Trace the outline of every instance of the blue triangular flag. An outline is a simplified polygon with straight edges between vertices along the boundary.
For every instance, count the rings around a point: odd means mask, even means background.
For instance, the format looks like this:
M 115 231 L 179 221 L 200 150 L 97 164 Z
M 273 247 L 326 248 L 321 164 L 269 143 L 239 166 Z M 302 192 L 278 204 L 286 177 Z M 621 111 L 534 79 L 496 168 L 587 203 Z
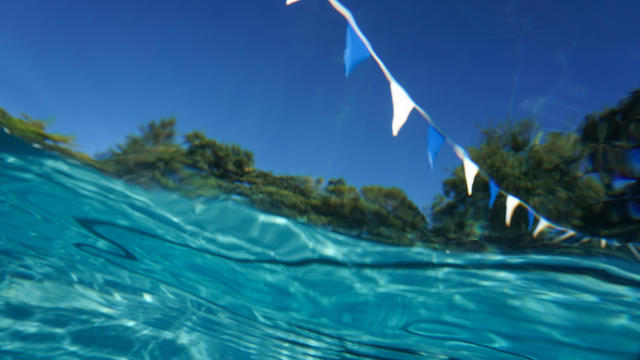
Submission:
M 361 62 L 369 57 L 370 55 L 369 51 L 353 29 L 351 25 L 347 25 L 346 36 L 346 47 L 344 53 L 345 76 L 349 77 L 349 74 L 353 69 L 356 66 Z
M 534 220 L 534 216 L 533 212 L 529 210 L 528 214 L 529 218 L 529 221 L 528 230 L 530 230 L 533 224 Z
M 429 125 L 428 128 L 428 161 L 431 171 L 433 171 L 434 162 L 440 148 L 444 141 L 444 136 L 437 130 L 433 126 Z
M 492 207 L 496 199 L 499 189 L 496 183 L 491 178 L 489 181 L 490 199 L 489 204 L 489 208 L 493 208 Z

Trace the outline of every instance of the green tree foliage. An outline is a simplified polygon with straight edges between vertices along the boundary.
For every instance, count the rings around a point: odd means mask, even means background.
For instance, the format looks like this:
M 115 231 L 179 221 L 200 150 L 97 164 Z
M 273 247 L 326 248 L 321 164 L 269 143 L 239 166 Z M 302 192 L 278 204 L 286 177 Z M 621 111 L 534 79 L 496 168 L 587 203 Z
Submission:
M 127 136 L 125 143 L 117 145 L 115 149 L 111 149 L 100 161 L 101 170 L 126 180 L 132 181 L 144 186 L 153 186 L 157 184 L 171 188 L 176 186 L 176 181 L 183 173 L 183 167 L 185 156 L 184 148 L 174 143 L 176 118 L 165 118 L 158 122 L 154 121 L 145 126 L 140 127 L 141 135 L 131 135 Z
M 100 162 L 101 169 L 120 178 L 145 186 L 160 186 L 177 190 L 188 196 L 215 196 L 223 194 L 237 194 L 245 197 L 259 209 L 292 218 L 328 227 L 340 232 L 368 237 L 380 241 L 402 244 L 413 244 L 426 238 L 427 225 L 425 217 L 400 189 L 395 188 L 387 189 L 376 186 L 364 187 L 361 193 L 342 178 L 329 180 L 325 186 L 323 179 L 313 179 L 307 176 L 277 175 L 265 171 L 254 169 L 254 154 L 234 144 L 223 144 L 208 138 L 203 132 L 195 131 L 184 135 L 183 146 L 176 144 L 175 119 L 169 118 L 140 127 L 141 135 L 129 135 L 124 143 L 109 151 Z
M 4 109 L 0 108 L 0 124 L 12 134 L 22 139 L 26 142 L 43 146 L 67 145 L 68 146 L 72 145 L 75 137 L 63 135 L 47 133 L 46 129 L 48 122 L 34 119 L 25 114 L 22 114 L 22 119 L 13 117 L 7 113 Z
M 635 90 L 616 107 L 606 110 L 599 114 L 588 116 L 580 128 L 579 133 L 583 145 L 582 154 L 584 160 L 585 176 L 597 175 L 604 188 L 604 198 L 600 204 L 602 211 L 596 214 L 589 214 L 587 221 L 592 229 L 609 228 L 608 234 L 620 236 L 630 241 L 640 241 L 640 221 L 631 211 L 632 207 L 640 208 L 640 90 Z M 626 186 L 617 186 L 616 181 L 625 181 Z
M 71 150 L 72 137 L 47 133 L 45 122 L 26 117 L 16 119 L 0 108 L 0 127 L 30 143 L 79 160 L 113 176 L 148 187 L 157 186 L 174 190 L 188 196 L 215 196 L 233 194 L 242 196 L 259 209 L 369 239 L 403 245 L 425 244 L 435 247 L 483 251 L 489 246 L 518 250 L 548 246 L 548 242 L 531 238 L 527 211 L 521 207 L 516 210 L 510 228 L 504 227 L 505 197 L 500 195 L 492 208 L 488 208 L 489 182 L 482 174 L 476 178 L 473 197 L 468 197 L 462 166 L 455 168 L 452 175 L 443 182 L 443 194 L 437 197 L 431 207 L 431 228 L 424 215 L 407 197 L 401 189 L 371 185 L 358 189 L 341 178 L 326 181 L 305 176 L 279 175 L 254 168 L 254 154 L 234 144 L 223 144 L 198 131 L 186 134 L 181 142 L 177 139 L 175 118 L 166 118 L 141 126 L 139 135 L 132 135 L 97 160 Z M 551 132 L 542 137 L 534 120 L 507 121 L 497 127 L 483 130 L 484 140 L 480 146 L 468 149 L 470 156 L 501 188 L 525 201 L 551 221 L 598 236 L 615 237 L 623 241 L 639 241 L 640 222 L 629 209 L 640 206 L 640 117 L 640 90 L 636 90 L 616 107 L 586 118 L 576 133 Z M 616 185 L 620 178 L 628 179 L 626 187 Z
M 340 199 L 354 199 L 359 197 L 358 190 L 354 187 L 347 184 L 343 178 L 336 179 L 331 179 L 329 180 L 325 190 L 329 194 Z
M 620 175 L 632 178 L 640 177 L 629 156 L 629 150 L 636 149 L 640 146 L 640 89 L 631 93 L 629 97 L 621 102 L 618 107 L 606 110 L 601 114 L 588 115 L 580 129 L 581 140 L 584 145 L 583 154 L 588 160 L 589 166 L 588 171 L 597 172 L 601 179 L 607 186 L 611 185 L 612 175 Z
M 373 222 L 382 222 L 388 226 L 392 226 L 400 228 L 407 232 L 412 232 L 419 231 L 425 228 L 427 223 L 425 216 L 419 209 L 406 195 L 402 190 L 396 187 L 387 188 L 379 186 L 365 186 L 360 189 L 364 200 L 382 209 L 384 213 L 388 214 L 387 219 L 374 219 Z
M 38 147 L 61 154 L 74 159 L 91 166 L 96 166 L 95 161 L 85 154 L 72 150 L 73 144 L 75 138 L 71 136 L 50 133 L 46 130 L 49 122 L 40 120 L 36 120 L 25 114 L 22 114 L 22 118 L 13 117 L 1 107 L 0 109 L 0 131 L 4 131 L 30 144 L 34 144 Z
M 246 173 L 253 171 L 254 161 L 254 156 L 252 152 L 245 150 L 234 144 L 230 145 L 222 144 L 214 140 L 206 138 L 205 134 L 199 131 L 195 131 L 185 135 L 185 143 L 189 146 L 186 153 L 187 159 L 187 164 L 205 173 L 209 176 L 214 176 L 227 181 L 234 181 L 243 178 Z
M 633 168 L 628 150 L 638 148 L 640 116 L 640 92 L 636 91 L 617 108 L 605 111 L 602 115 L 589 115 L 578 133 L 548 133 L 541 142 L 541 136 L 536 136 L 536 124 L 533 120 L 508 121 L 501 126 L 483 131 L 484 141 L 480 146 L 469 148 L 470 157 L 496 181 L 502 189 L 517 196 L 532 206 L 547 218 L 557 223 L 585 232 L 600 236 L 615 236 L 625 241 L 637 241 L 640 230 L 637 221 L 631 219 L 628 209 L 629 202 L 638 195 L 637 183 L 629 188 L 623 201 L 612 204 L 613 188 L 610 184 L 615 175 L 631 175 Z M 468 198 L 463 170 L 460 165 L 443 184 L 444 195 L 437 198 L 432 207 L 432 225 L 434 233 L 441 238 L 452 239 L 482 239 L 502 248 L 529 248 L 543 245 L 540 241 L 527 236 L 530 232 L 527 211 L 521 207 L 516 210 L 511 227 L 507 228 L 504 223 L 505 209 L 505 198 L 499 195 L 492 209 L 488 209 L 489 195 L 489 182 L 482 174 L 476 178 L 473 196 Z M 597 177 L 591 176 L 593 172 L 599 173 Z M 585 163 L 592 164 L 585 168 Z

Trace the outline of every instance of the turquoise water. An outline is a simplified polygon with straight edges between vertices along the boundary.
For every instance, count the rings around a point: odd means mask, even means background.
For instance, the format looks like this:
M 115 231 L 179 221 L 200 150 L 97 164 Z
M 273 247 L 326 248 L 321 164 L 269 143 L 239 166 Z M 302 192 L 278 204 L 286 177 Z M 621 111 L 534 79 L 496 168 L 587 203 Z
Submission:
M 240 199 L 186 199 L 166 192 L 142 190 L 46 153 L 2 133 L 0 143 L 0 359 L 638 359 L 640 351 L 640 265 L 623 259 L 556 256 L 452 253 L 387 246 L 355 239 L 253 210 Z

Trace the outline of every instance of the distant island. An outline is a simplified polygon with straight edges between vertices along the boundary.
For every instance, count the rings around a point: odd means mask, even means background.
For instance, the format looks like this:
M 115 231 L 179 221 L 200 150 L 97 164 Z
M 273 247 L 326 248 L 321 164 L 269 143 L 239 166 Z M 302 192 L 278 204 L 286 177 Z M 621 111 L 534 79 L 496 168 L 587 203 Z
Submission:
M 278 175 L 255 168 L 253 153 L 234 144 L 225 144 L 209 138 L 203 132 L 194 131 L 181 137 L 176 133 L 176 118 L 152 121 L 100 156 L 92 157 L 73 149 L 73 137 L 46 132 L 47 123 L 27 116 L 14 117 L 0 107 L 0 126 L 4 131 L 29 143 L 92 167 L 107 175 L 147 188 L 160 187 L 190 197 L 216 197 L 231 194 L 241 196 L 257 209 L 364 239 L 404 246 L 426 246 L 438 249 L 474 251 L 513 251 L 598 252 L 598 246 L 572 247 L 562 243 L 552 243 L 543 237 L 532 238 L 526 211 L 517 209 L 510 227 L 504 225 L 505 198 L 498 198 L 492 208 L 488 208 L 489 194 L 487 180 L 480 177 L 476 180 L 474 196 L 468 198 L 462 166 L 455 168 L 452 175 L 443 182 L 443 195 L 439 195 L 432 204 L 430 219 L 398 187 L 364 186 L 358 189 L 340 178 L 326 180 L 298 175 Z M 493 128 L 485 129 L 483 144 L 468 149 L 471 158 L 508 192 L 516 195 L 555 222 L 595 237 L 615 238 L 622 243 L 640 241 L 640 89 L 632 92 L 615 107 L 587 116 L 575 132 L 540 133 L 533 119 L 509 120 Z

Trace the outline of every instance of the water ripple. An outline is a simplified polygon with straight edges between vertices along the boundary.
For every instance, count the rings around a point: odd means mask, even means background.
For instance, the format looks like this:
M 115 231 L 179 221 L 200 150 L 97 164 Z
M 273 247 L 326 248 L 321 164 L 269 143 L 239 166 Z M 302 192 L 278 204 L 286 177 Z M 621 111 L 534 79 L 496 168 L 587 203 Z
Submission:
M 640 280 L 638 264 L 619 259 L 562 256 L 443 253 L 423 248 L 400 248 L 355 239 L 256 211 L 240 200 L 228 199 L 187 199 L 157 191 L 145 191 L 108 178 L 80 166 L 31 151 L 6 154 L 0 173 L 0 340 L 1 358 L 112 359 L 245 359 L 633 359 L 640 351 Z

